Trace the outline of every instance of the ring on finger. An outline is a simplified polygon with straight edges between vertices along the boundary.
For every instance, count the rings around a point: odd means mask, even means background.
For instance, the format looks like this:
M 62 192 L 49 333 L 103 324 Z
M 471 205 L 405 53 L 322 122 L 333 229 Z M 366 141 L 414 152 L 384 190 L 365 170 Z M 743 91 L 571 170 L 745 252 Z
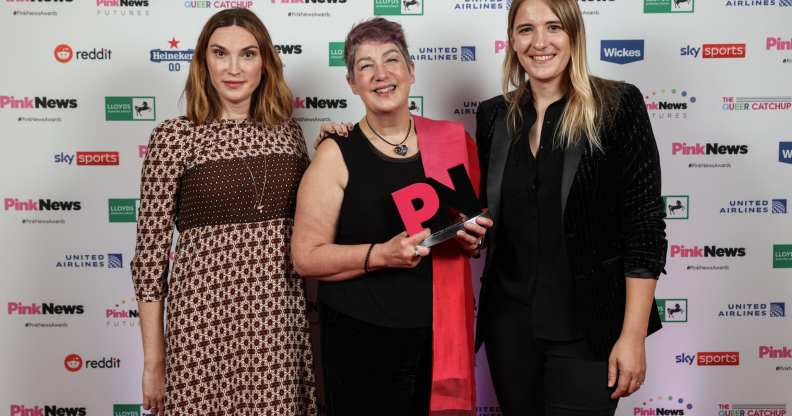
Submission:
M 414 251 L 414 257 L 420 257 L 419 248 L 419 246 L 415 246 Z

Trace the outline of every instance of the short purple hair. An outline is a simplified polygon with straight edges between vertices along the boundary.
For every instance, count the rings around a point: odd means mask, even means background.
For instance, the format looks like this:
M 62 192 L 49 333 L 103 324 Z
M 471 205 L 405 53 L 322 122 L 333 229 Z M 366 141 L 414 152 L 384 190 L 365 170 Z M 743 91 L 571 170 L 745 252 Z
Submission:
M 409 65 L 413 65 L 409 54 L 403 29 L 401 24 L 386 19 L 381 17 L 366 20 L 356 25 L 351 29 L 346 38 L 344 48 L 344 61 L 348 72 L 347 77 L 354 80 L 354 67 L 356 56 L 357 47 L 366 42 L 391 43 L 395 44 Z

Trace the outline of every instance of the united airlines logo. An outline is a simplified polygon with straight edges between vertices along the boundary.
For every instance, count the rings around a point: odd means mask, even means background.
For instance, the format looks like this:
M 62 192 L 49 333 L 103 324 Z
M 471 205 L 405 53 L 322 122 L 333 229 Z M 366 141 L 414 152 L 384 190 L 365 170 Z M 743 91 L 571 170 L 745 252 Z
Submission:
M 645 40 L 601 40 L 601 60 L 622 65 L 644 60 Z
M 785 317 L 785 303 L 781 302 L 779 303 L 770 303 L 770 317 Z
M 465 62 L 466 61 L 476 61 L 476 48 L 473 46 L 463 46 L 459 49 L 461 49 L 461 61 Z
M 775 214 L 786 214 L 787 212 L 787 200 L 785 199 L 773 199 L 772 202 L 772 212 Z
M 122 254 L 117 254 L 111 253 L 109 254 L 108 255 L 108 268 L 123 268 L 123 261 Z

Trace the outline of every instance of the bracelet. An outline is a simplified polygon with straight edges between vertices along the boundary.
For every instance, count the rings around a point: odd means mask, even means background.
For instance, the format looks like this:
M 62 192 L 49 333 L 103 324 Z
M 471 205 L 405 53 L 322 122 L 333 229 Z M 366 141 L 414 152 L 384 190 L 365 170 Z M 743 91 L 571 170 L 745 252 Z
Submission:
M 371 253 L 375 244 L 376 243 L 371 243 L 367 251 L 364 262 L 364 273 L 369 273 L 369 261 Z

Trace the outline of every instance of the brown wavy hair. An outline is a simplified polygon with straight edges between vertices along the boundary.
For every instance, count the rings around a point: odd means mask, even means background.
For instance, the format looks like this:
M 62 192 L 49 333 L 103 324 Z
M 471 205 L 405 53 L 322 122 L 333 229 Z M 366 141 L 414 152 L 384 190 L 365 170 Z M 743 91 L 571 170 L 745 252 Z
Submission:
M 570 38 L 570 61 L 566 69 L 566 78 L 568 83 L 567 102 L 555 136 L 556 143 L 563 148 L 567 148 L 585 139 L 590 147 L 602 150 L 600 132 L 605 114 L 616 98 L 616 89 L 617 83 L 590 75 L 587 62 L 585 27 L 581 11 L 576 0 L 538 0 L 545 3 L 560 20 L 563 29 Z M 513 132 L 522 122 L 523 116 L 522 105 L 531 91 L 526 72 L 520 64 L 517 54 L 512 48 L 508 48 L 503 67 L 502 82 L 502 91 L 508 105 L 508 116 Z M 526 0 L 514 0 L 509 11 L 507 35 L 511 45 L 516 15 L 520 7 Z M 513 85 L 514 91 L 509 90 Z
M 221 103 L 217 92 L 209 79 L 209 73 L 206 61 L 209 40 L 214 31 L 221 27 L 238 26 L 250 32 L 256 40 L 260 51 L 263 63 L 262 76 L 259 85 L 252 94 L 249 115 L 251 119 L 269 126 L 278 125 L 290 119 L 292 112 L 292 94 L 284 79 L 282 62 L 274 47 L 270 36 L 262 21 L 249 9 L 234 8 L 220 11 L 212 16 L 205 24 L 198 39 L 192 59 L 184 93 L 187 103 L 186 115 L 189 120 L 197 124 L 201 124 L 218 119 L 221 115 Z

